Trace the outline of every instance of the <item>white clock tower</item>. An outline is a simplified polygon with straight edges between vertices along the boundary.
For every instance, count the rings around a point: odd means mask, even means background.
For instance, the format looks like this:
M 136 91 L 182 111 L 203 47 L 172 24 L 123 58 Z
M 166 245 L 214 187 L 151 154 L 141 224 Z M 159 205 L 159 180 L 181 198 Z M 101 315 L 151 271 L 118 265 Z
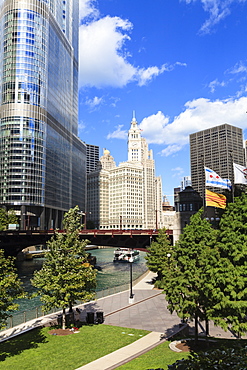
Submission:
M 133 113 L 133 117 L 131 123 L 131 127 L 128 133 L 128 161 L 135 162 L 141 162 L 142 158 L 142 144 L 141 131 L 138 127 L 134 112 Z

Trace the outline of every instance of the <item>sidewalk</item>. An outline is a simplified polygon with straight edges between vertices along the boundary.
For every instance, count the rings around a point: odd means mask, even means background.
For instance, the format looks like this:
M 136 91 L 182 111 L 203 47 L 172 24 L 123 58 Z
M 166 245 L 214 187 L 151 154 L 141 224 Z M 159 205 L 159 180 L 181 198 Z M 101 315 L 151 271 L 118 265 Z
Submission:
M 134 298 L 130 299 L 130 291 L 125 291 L 77 306 L 81 311 L 81 321 L 86 320 L 87 312 L 104 312 L 104 324 L 109 325 L 150 331 L 149 334 L 131 344 L 116 351 L 77 369 L 78 370 L 112 370 L 144 353 L 181 330 L 181 321 L 175 313 L 171 314 L 167 308 L 167 304 L 165 297 L 161 290 L 156 290 L 152 284 L 152 279 L 156 274 L 149 272 L 142 280 L 133 287 Z M 39 326 L 46 325 L 57 318 L 58 313 L 54 313 L 28 322 L 13 328 L 0 332 L 0 342 L 11 338 Z M 210 321 L 210 335 L 223 338 L 235 338 L 231 332 L 225 332 L 221 329 L 215 326 Z M 199 335 L 203 335 L 206 331 L 200 322 Z M 194 330 L 193 322 L 189 323 L 191 334 Z
M 130 292 L 127 291 L 103 298 L 99 299 L 97 302 L 87 305 L 86 309 L 96 310 L 103 309 L 105 319 L 104 324 L 116 326 L 136 328 L 151 330 L 156 326 L 155 320 L 150 323 L 150 312 L 148 312 L 149 306 L 153 304 L 153 300 L 161 296 L 161 291 L 157 291 L 153 290 L 152 279 L 156 275 L 150 272 L 139 282 L 133 287 L 134 298 L 132 302 L 129 297 Z M 150 333 L 131 344 L 81 367 L 75 370 L 112 370 L 140 355 L 161 342 L 163 333 L 159 330 Z M 150 324 L 153 328 L 149 328 Z
M 138 340 L 131 344 L 122 348 L 92 362 L 75 370 L 112 370 L 137 357 L 143 353 L 150 349 L 160 342 L 160 337 L 161 333 L 151 332 L 151 333 Z

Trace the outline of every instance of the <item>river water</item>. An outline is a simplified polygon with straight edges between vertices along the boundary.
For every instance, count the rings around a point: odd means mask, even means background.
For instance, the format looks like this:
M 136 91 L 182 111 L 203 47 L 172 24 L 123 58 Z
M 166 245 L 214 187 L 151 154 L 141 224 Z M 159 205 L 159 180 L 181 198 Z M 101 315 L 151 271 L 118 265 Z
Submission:
M 98 259 L 96 264 L 98 268 L 97 281 L 97 286 L 96 290 L 100 291 L 129 283 L 130 279 L 130 267 L 129 263 L 113 263 L 113 256 L 114 248 L 107 248 L 101 249 L 90 250 L 90 253 Z M 35 292 L 35 288 L 30 283 L 30 279 L 32 278 L 34 271 L 41 269 L 43 264 L 44 258 L 35 258 L 32 260 L 17 261 L 17 266 L 19 277 L 23 283 L 24 290 L 30 294 Z M 140 252 L 140 259 L 133 264 L 133 280 L 137 279 L 140 276 L 147 270 L 145 257 L 146 253 L 144 252 Z M 37 297 L 30 299 L 18 299 L 19 309 L 16 313 L 22 311 L 27 311 L 41 305 L 39 297 Z

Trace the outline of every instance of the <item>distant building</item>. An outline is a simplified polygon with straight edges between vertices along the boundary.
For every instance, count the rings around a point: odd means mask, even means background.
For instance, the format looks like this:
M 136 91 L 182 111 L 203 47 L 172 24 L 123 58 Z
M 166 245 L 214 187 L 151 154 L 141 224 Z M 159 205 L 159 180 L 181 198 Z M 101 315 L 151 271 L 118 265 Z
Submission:
M 148 149 L 148 145 L 145 139 L 141 137 L 141 131 L 138 127 L 137 120 L 133 117 L 128 135 L 128 161 L 120 163 L 118 167 L 109 151 L 105 150 L 103 155 L 100 159 L 96 170 L 88 174 L 87 206 L 88 216 L 97 228 L 128 229 L 154 229 L 162 227 L 162 187 L 161 178 L 155 176 L 155 169 L 152 151 Z
M 180 234 L 185 226 L 190 223 L 190 217 L 194 214 L 198 212 L 199 210 L 203 205 L 203 200 L 199 193 L 196 191 L 190 186 L 188 186 L 182 191 L 178 193 L 177 200 L 175 204 L 175 209 L 177 213 L 178 217 L 178 221 L 180 225 L 180 230 L 179 234 Z
M 204 166 L 208 167 L 218 173 L 219 176 L 233 180 L 232 162 L 242 165 L 245 165 L 245 155 L 243 145 L 243 136 L 242 129 L 226 124 L 222 124 L 222 125 L 191 134 L 190 137 L 190 151 L 191 173 L 192 188 L 199 192 L 202 197 L 205 191 L 205 183 Z
M 187 186 L 191 186 L 191 176 L 186 176 L 182 178 L 181 183 L 181 191 L 185 189 Z
M 99 160 L 99 146 L 94 145 L 86 144 L 86 148 L 87 162 L 86 166 L 87 170 L 87 174 L 95 170 L 98 164 Z
M 176 209 L 174 207 L 170 205 L 170 203 L 167 198 L 165 194 L 163 197 L 162 208 L 163 211 L 172 211 Z
M 180 193 L 181 189 L 180 187 L 176 187 L 175 189 L 174 187 L 174 205 L 175 205 L 177 201 L 178 203 L 178 194 Z

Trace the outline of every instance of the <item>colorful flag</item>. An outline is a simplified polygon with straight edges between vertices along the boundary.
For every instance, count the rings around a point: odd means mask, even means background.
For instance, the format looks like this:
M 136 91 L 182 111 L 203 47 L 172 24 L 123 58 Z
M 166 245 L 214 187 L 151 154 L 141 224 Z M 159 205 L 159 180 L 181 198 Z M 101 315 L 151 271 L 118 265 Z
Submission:
M 226 196 L 222 195 L 224 194 L 215 193 L 206 189 L 206 206 L 208 206 L 220 208 L 226 208 Z
M 240 165 L 233 163 L 234 173 L 234 183 L 237 184 L 243 184 L 247 185 L 247 168 L 241 165 Z
M 216 187 L 226 189 L 231 190 L 232 186 L 231 185 L 231 181 L 228 179 L 223 179 L 215 172 L 209 168 L 205 167 L 205 174 L 206 186 Z

